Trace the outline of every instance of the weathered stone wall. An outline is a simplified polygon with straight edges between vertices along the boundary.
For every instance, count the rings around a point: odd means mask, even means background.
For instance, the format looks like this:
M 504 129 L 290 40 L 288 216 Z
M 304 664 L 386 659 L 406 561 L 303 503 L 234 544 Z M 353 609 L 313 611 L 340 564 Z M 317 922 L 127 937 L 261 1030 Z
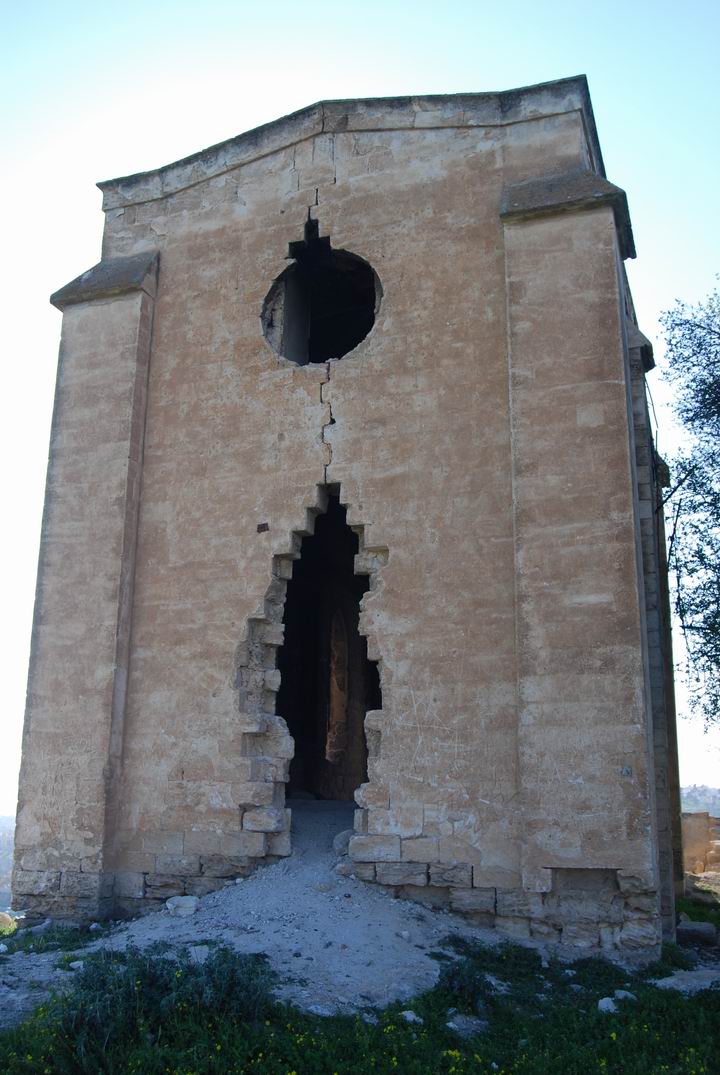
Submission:
M 201 893 L 293 849 L 283 791 L 294 746 L 275 704 L 286 580 L 329 490 L 336 490 L 361 541 L 355 569 L 371 578 L 360 619 L 370 658 L 379 662 L 383 709 L 366 714 L 370 778 L 357 792 L 356 829 L 343 870 L 483 918 L 514 936 L 540 936 L 579 946 L 652 950 L 659 940 L 658 818 L 643 567 L 639 555 L 635 432 L 629 419 L 626 285 L 618 260 L 633 253 L 624 195 L 605 180 L 583 79 L 512 94 L 326 103 L 155 173 L 105 184 L 104 272 L 128 258 L 161 254 L 143 425 L 142 496 L 90 499 L 69 570 L 52 567 L 74 621 L 98 625 L 107 615 L 88 618 L 83 562 L 95 550 L 117 568 L 132 558 L 132 600 L 112 623 L 121 623 L 129 664 L 84 649 L 82 667 L 66 667 L 67 697 L 82 696 L 88 680 L 104 691 L 82 726 L 89 761 L 96 769 L 97 822 L 57 838 L 58 862 L 78 838 L 89 845 L 112 906 L 133 912 L 177 892 Z M 298 366 L 274 354 L 261 332 L 261 305 L 310 213 L 333 244 L 369 261 L 383 288 L 375 325 L 363 343 L 342 360 Z M 42 676 L 57 676 L 60 650 L 36 646 L 26 736 L 20 866 L 48 873 L 55 853 L 46 831 L 66 814 L 41 747 L 52 717 L 33 702 Z M 69 306 L 65 319 L 92 318 L 92 363 L 112 380 L 122 348 L 110 329 L 149 297 L 137 290 Z M 16 889 L 19 902 L 48 905 L 37 878 Z M 120 608 L 117 584 L 92 573 L 110 610 Z M 102 394 L 78 413 L 113 418 Z M 116 416 L 124 438 L 136 427 L 139 410 Z M 91 525 L 105 503 L 110 535 Z M 126 555 L 120 535 L 137 529 L 137 544 Z M 55 417 L 60 436 L 76 405 Z M 74 778 L 80 762 L 58 750 Z M 49 490 L 68 480 L 51 471 Z
M 700 874 L 708 870 L 720 870 L 720 818 L 716 818 L 705 812 L 688 813 L 682 812 L 683 865 L 685 873 Z

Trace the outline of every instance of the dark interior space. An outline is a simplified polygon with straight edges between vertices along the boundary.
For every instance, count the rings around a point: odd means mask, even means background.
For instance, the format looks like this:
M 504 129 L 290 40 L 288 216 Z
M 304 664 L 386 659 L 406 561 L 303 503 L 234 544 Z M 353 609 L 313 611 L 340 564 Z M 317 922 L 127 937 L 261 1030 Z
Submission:
M 276 711 L 286 720 L 295 742 L 295 755 L 291 763 L 288 795 L 350 801 L 356 788 L 367 779 L 367 749 L 364 730 L 365 711 L 382 708 L 377 664 L 367 659 L 366 641 L 358 631 L 359 601 L 370 585 L 368 577 L 355 575 L 352 568 L 359 541 L 346 522 L 346 513 L 336 496 L 330 496 L 327 512 L 317 519 L 314 536 L 303 538 L 300 560 L 295 561 L 285 603 L 285 640 L 277 659 L 282 678 Z
M 319 363 L 346 355 L 366 337 L 374 323 L 376 302 L 376 277 L 370 265 L 361 258 L 346 251 L 331 250 L 329 237 L 319 237 L 317 221 L 309 220 L 305 227 L 305 239 L 290 244 L 289 256 L 295 261 L 279 278 L 267 299 L 263 315 L 265 334 L 283 356 L 299 364 Z

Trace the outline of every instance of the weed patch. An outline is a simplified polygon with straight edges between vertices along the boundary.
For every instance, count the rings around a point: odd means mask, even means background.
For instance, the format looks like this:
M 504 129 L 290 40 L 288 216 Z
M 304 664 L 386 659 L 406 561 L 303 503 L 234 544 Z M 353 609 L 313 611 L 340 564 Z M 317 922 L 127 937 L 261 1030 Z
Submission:
M 204 1075 L 209 1072 L 272 1075 L 472 1075 L 656 1075 L 708 1075 L 715 1070 L 720 1022 L 720 990 L 709 990 L 692 998 L 654 988 L 643 979 L 599 959 L 582 959 L 571 965 L 541 960 L 537 953 L 510 944 L 493 947 L 450 941 L 457 958 L 442 965 L 438 986 L 409 1003 L 390 1005 L 367 1022 L 361 1016 L 320 1018 L 274 1001 L 271 995 L 273 977 L 262 958 L 241 956 L 224 947 L 214 948 L 201 966 L 160 946 L 140 952 L 94 954 L 86 958 L 72 994 L 53 1002 L 21 1027 L 0 1036 L 0 1070 L 9 1075 L 126 1075 Z M 447 1025 L 454 1010 L 482 1012 L 488 1030 L 463 1040 Z M 631 989 L 637 1000 L 618 1000 L 619 1011 L 612 1016 L 598 1012 L 597 999 L 619 988 Z M 422 1022 L 407 1023 L 401 1011 L 409 1006 Z

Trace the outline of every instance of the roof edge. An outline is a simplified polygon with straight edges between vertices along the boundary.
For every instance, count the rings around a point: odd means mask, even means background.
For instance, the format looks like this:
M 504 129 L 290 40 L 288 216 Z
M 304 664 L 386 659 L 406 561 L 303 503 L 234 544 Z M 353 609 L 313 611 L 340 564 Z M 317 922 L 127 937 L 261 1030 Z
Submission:
M 62 312 L 69 306 L 87 302 L 113 298 L 134 291 L 143 290 L 152 297 L 155 295 L 159 260 L 159 253 L 155 251 L 149 251 L 130 256 L 103 260 L 52 294 L 49 302 Z
M 497 92 L 326 100 L 311 105 L 156 169 L 98 182 L 97 186 L 103 193 L 103 210 L 108 210 L 159 199 L 321 133 L 392 129 L 422 129 L 446 127 L 501 126 L 568 111 L 581 110 L 595 170 L 600 175 L 605 175 L 586 75 L 578 76 Z

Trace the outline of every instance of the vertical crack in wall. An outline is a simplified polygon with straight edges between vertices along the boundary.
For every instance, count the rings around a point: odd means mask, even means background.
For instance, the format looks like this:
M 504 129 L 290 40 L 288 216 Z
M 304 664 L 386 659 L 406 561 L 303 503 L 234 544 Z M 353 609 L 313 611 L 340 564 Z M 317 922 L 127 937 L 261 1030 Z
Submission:
M 327 407 L 327 421 L 323 422 L 321 429 L 321 440 L 323 447 L 324 482 L 327 484 L 328 480 L 328 472 L 329 468 L 332 463 L 332 442 L 326 435 L 326 430 L 336 423 L 332 411 L 332 403 L 328 396 L 327 389 L 330 383 L 330 360 L 326 364 L 326 378 L 320 383 L 320 395 L 321 403 Z

